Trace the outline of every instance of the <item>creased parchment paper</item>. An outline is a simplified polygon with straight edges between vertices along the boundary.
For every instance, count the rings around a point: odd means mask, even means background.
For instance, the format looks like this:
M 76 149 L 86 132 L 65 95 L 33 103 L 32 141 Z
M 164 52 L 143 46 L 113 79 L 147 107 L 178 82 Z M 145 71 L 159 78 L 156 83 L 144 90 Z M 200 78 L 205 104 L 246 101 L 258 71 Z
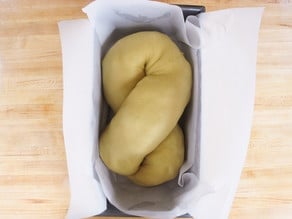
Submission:
M 59 25 L 62 47 L 64 88 L 63 125 L 71 194 L 71 200 L 67 216 L 68 219 L 83 218 L 99 214 L 106 210 L 106 199 L 123 212 L 130 214 L 154 218 L 171 218 L 188 213 L 198 219 L 227 218 L 243 166 L 249 140 L 252 118 L 255 84 L 257 41 L 262 8 L 238 8 L 199 14 L 199 17 L 189 16 L 185 23 L 180 7 L 151 1 L 109 1 L 99 0 L 91 3 L 83 9 L 89 19 L 62 21 Z M 185 122 L 184 127 L 187 157 L 178 177 L 172 181 L 157 187 L 145 188 L 134 185 L 125 178 L 108 171 L 100 159 L 98 153 L 98 139 L 100 132 L 106 124 L 107 106 L 102 97 L 101 72 L 100 60 L 114 42 L 123 36 L 142 30 L 155 30 L 168 34 L 179 46 L 193 66 L 193 95 L 185 113 Z

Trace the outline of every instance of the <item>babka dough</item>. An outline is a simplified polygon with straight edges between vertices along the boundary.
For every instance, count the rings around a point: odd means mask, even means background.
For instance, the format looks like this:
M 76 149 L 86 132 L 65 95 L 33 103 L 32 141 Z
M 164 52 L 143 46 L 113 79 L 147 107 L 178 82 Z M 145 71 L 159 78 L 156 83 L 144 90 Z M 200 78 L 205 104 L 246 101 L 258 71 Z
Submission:
M 184 138 L 182 130 L 177 124 L 189 100 L 191 94 L 192 78 L 191 67 L 178 47 L 167 35 L 154 31 L 145 31 L 129 35 L 117 41 L 109 50 L 102 61 L 102 76 L 104 97 L 115 114 L 108 125 L 101 134 L 99 142 L 99 150 L 100 156 L 106 166 L 112 171 L 125 176 L 137 184 L 145 186 L 155 186 L 170 180 L 176 177 L 184 160 Z

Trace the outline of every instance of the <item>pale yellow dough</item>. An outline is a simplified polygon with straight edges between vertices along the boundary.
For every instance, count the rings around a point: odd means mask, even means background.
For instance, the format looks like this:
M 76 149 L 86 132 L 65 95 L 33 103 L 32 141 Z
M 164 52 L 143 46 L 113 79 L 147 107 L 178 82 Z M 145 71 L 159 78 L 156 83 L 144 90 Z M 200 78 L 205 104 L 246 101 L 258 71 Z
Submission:
M 184 138 L 182 130 L 177 124 L 190 98 L 192 82 L 192 74 L 190 65 L 174 42 L 167 36 L 161 33 L 153 31 L 146 31 L 129 35 L 116 42 L 107 53 L 102 62 L 102 74 L 104 94 L 107 102 L 115 113 L 113 118 L 100 136 L 99 147 L 100 156 L 107 167 L 118 174 L 124 175 L 137 184 L 145 186 L 154 186 L 168 181 L 176 177 L 184 160 Z

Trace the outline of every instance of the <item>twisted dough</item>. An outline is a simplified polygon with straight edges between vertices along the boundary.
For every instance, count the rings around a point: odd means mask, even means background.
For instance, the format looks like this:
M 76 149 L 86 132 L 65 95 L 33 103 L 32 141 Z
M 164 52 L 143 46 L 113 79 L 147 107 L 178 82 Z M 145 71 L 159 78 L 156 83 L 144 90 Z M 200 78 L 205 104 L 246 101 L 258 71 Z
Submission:
M 99 145 L 100 156 L 107 167 L 118 174 L 125 175 L 131 180 L 140 185 L 147 186 L 153 186 L 163 183 L 176 177 L 184 159 L 184 137 L 181 129 L 177 124 L 190 98 L 192 79 L 191 68 L 182 53 L 169 37 L 161 33 L 152 31 L 145 31 L 126 36 L 115 43 L 105 56 L 102 62 L 103 84 L 104 94 L 107 102 L 115 113 L 113 118 L 101 135 Z

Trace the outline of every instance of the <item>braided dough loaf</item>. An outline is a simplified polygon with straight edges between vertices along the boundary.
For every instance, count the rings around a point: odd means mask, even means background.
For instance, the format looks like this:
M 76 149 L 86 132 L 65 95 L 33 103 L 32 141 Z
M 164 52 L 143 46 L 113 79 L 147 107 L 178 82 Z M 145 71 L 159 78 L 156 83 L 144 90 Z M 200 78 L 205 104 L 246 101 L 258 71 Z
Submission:
M 107 53 L 102 62 L 104 97 L 114 112 L 114 116 L 101 135 L 99 145 L 100 156 L 106 166 L 111 170 L 119 174 L 128 176 L 130 180 L 140 185 L 147 186 L 159 185 L 176 177 L 184 160 L 184 139 L 182 130 L 177 124 L 190 98 L 192 82 L 192 74 L 190 65 L 174 42 L 167 36 L 161 33 L 153 31 L 146 31 L 129 35 L 116 42 Z

